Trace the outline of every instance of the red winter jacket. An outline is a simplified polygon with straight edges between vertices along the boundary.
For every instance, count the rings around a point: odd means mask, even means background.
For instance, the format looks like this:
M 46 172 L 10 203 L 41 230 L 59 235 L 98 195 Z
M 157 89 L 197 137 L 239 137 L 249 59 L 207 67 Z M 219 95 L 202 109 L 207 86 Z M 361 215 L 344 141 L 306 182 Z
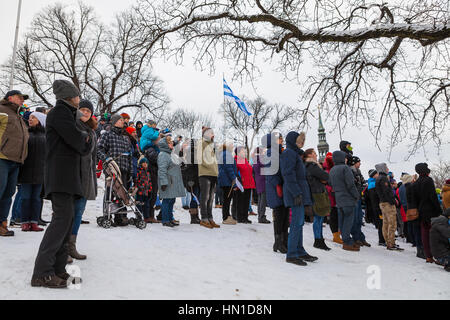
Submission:
M 330 203 L 330 204 L 332 208 L 337 206 L 333 188 L 328 184 L 327 183 L 326 188 L 329 197 Z M 329 174 L 334 165 L 333 161 L 328 156 L 325 160 L 324 164 L 323 162 L 323 167 L 326 171 Z
M 255 182 L 253 176 L 253 169 L 251 165 L 249 163 L 247 159 L 235 156 L 235 158 L 237 165 L 238 172 L 242 182 L 244 189 L 255 189 L 256 187 Z

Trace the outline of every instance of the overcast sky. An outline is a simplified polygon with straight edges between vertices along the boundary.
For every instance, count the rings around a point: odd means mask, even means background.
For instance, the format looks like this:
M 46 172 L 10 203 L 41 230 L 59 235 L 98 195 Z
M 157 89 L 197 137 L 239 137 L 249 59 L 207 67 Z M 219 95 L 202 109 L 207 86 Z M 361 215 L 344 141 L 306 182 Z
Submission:
M 253 98 L 260 95 L 271 103 L 281 103 L 293 106 L 299 106 L 299 86 L 294 83 L 284 82 L 281 75 L 273 71 L 277 66 L 265 65 L 261 68 L 263 73 L 262 77 L 255 82 L 256 92 L 250 84 L 239 85 L 240 83 L 231 81 L 231 73 L 226 66 L 219 65 L 216 74 L 211 78 L 207 72 L 201 72 L 192 67 L 192 60 L 185 59 L 184 66 L 176 66 L 173 62 L 166 63 L 160 62 L 154 63 L 155 75 L 159 77 L 164 81 L 166 90 L 170 96 L 172 109 L 183 107 L 211 114 L 216 118 L 221 103 L 223 103 L 222 72 L 227 79 L 229 84 L 237 96 L 244 94 L 248 97 Z M 367 172 L 377 163 L 386 161 L 398 178 L 403 171 L 413 173 L 415 164 L 426 161 L 430 164 L 436 163 L 441 159 L 449 160 L 450 150 L 450 145 L 448 144 L 438 150 L 432 146 L 427 147 L 425 158 L 424 152 L 415 156 L 408 162 L 404 161 L 407 146 L 400 146 L 395 149 L 391 157 L 391 162 L 387 161 L 388 155 L 387 148 L 383 148 L 381 152 L 375 147 L 375 142 L 367 128 L 358 129 L 354 128 L 348 128 L 343 136 L 345 140 L 352 142 L 356 155 L 362 159 L 362 172 L 367 178 Z M 12 52 L 18 0 L 2 0 L 0 15 L 0 42 L 2 46 L 0 53 L 0 62 L 3 63 Z M 106 23 L 110 22 L 116 13 L 132 5 L 134 1 L 114 0 L 84 1 L 96 8 L 97 15 Z M 57 2 L 53 0 L 23 0 L 20 29 L 22 36 L 26 31 L 34 15 L 44 7 Z M 338 150 L 340 140 L 338 132 L 330 133 L 333 125 L 324 119 L 324 124 L 327 130 L 327 138 L 331 151 Z M 311 123 L 311 127 L 307 133 L 306 147 L 316 147 L 318 142 L 317 131 L 318 123 Z M 77 5 L 77 0 L 60 0 L 59 2 L 69 5 Z M 309 68 L 305 66 L 305 72 L 310 72 Z

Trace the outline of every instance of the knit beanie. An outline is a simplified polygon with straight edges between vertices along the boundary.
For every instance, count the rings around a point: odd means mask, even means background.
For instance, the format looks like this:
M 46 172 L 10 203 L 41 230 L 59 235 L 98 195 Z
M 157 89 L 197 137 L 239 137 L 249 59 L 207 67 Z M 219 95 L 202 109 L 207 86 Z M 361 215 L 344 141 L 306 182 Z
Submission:
M 383 173 L 387 175 L 388 174 L 388 170 L 387 165 L 386 163 L 380 163 L 382 164 L 378 164 L 375 166 L 375 170 L 376 169 L 378 173 Z
M 145 157 L 141 158 L 139 161 L 139 165 L 143 165 L 141 164 L 145 163 L 149 164 L 149 162 L 147 158 Z
M 126 113 L 122 113 L 121 115 L 123 119 L 131 119 L 131 117 Z
M 117 114 L 114 114 L 113 116 L 112 114 L 111 121 L 112 126 L 116 126 L 114 125 L 121 119 L 123 119 L 121 115 Z
M 94 108 L 92 104 L 89 100 L 81 99 L 79 105 L 79 109 L 84 108 L 89 109 L 91 112 L 91 118 L 94 113 Z
M 426 163 L 418 163 L 415 168 L 416 172 L 420 175 L 426 175 L 431 173 L 431 171 L 428 167 L 428 164 Z
M 80 96 L 80 92 L 79 91 L 72 82 L 65 80 L 55 80 L 53 84 L 53 93 L 54 93 L 57 100 L 61 100 L 74 98 Z
M 377 170 L 372 169 L 372 170 L 369 171 L 369 176 L 370 178 L 374 178 L 374 176 L 378 173 Z
M 132 127 L 127 127 L 126 131 L 131 135 L 132 133 L 136 132 L 136 129 Z
M 41 126 L 45 128 L 46 126 L 46 120 L 47 116 L 45 114 L 38 112 L 34 112 L 32 113 L 31 113 L 30 117 L 33 116 L 37 118 L 41 125 Z

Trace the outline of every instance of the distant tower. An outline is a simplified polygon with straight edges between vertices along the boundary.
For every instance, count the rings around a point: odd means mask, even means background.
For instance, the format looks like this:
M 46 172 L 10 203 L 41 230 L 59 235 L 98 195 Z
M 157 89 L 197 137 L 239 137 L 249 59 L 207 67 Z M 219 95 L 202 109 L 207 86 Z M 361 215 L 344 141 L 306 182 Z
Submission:
M 319 108 L 319 130 L 318 128 L 319 135 L 318 133 L 319 141 L 318 147 L 319 155 L 319 162 L 323 163 L 325 160 L 326 156 L 329 151 L 329 145 L 326 140 L 326 135 L 325 128 L 324 128 L 321 116 L 320 107 Z

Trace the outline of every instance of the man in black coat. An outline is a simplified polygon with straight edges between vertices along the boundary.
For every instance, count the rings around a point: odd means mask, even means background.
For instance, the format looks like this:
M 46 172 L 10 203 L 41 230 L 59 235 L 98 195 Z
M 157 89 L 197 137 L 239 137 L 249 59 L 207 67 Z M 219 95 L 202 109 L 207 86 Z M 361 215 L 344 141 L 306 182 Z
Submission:
M 70 82 L 65 80 L 56 80 L 53 85 L 53 91 L 57 100 L 55 107 L 48 114 L 46 125 L 46 162 L 44 182 L 45 188 L 45 197 L 52 201 L 53 217 L 51 223 L 47 229 L 40 246 L 36 260 L 31 285 L 35 287 L 62 288 L 67 287 L 67 280 L 71 277 L 65 272 L 68 256 L 68 250 L 67 246 L 71 231 L 74 215 L 74 201 L 83 195 L 81 180 L 81 156 L 88 154 L 91 148 L 91 142 L 89 136 L 78 129 L 76 125 L 76 117 L 80 100 L 79 90 Z
M 432 227 L 430 233 L 430 244 L 432 253 L 439 263 L 445 266 L 445 270 L 450 272 L 450 220 L 449 222 L 450 214 L 450 208 L 448 208 L 443 215 L 432 219 Z

